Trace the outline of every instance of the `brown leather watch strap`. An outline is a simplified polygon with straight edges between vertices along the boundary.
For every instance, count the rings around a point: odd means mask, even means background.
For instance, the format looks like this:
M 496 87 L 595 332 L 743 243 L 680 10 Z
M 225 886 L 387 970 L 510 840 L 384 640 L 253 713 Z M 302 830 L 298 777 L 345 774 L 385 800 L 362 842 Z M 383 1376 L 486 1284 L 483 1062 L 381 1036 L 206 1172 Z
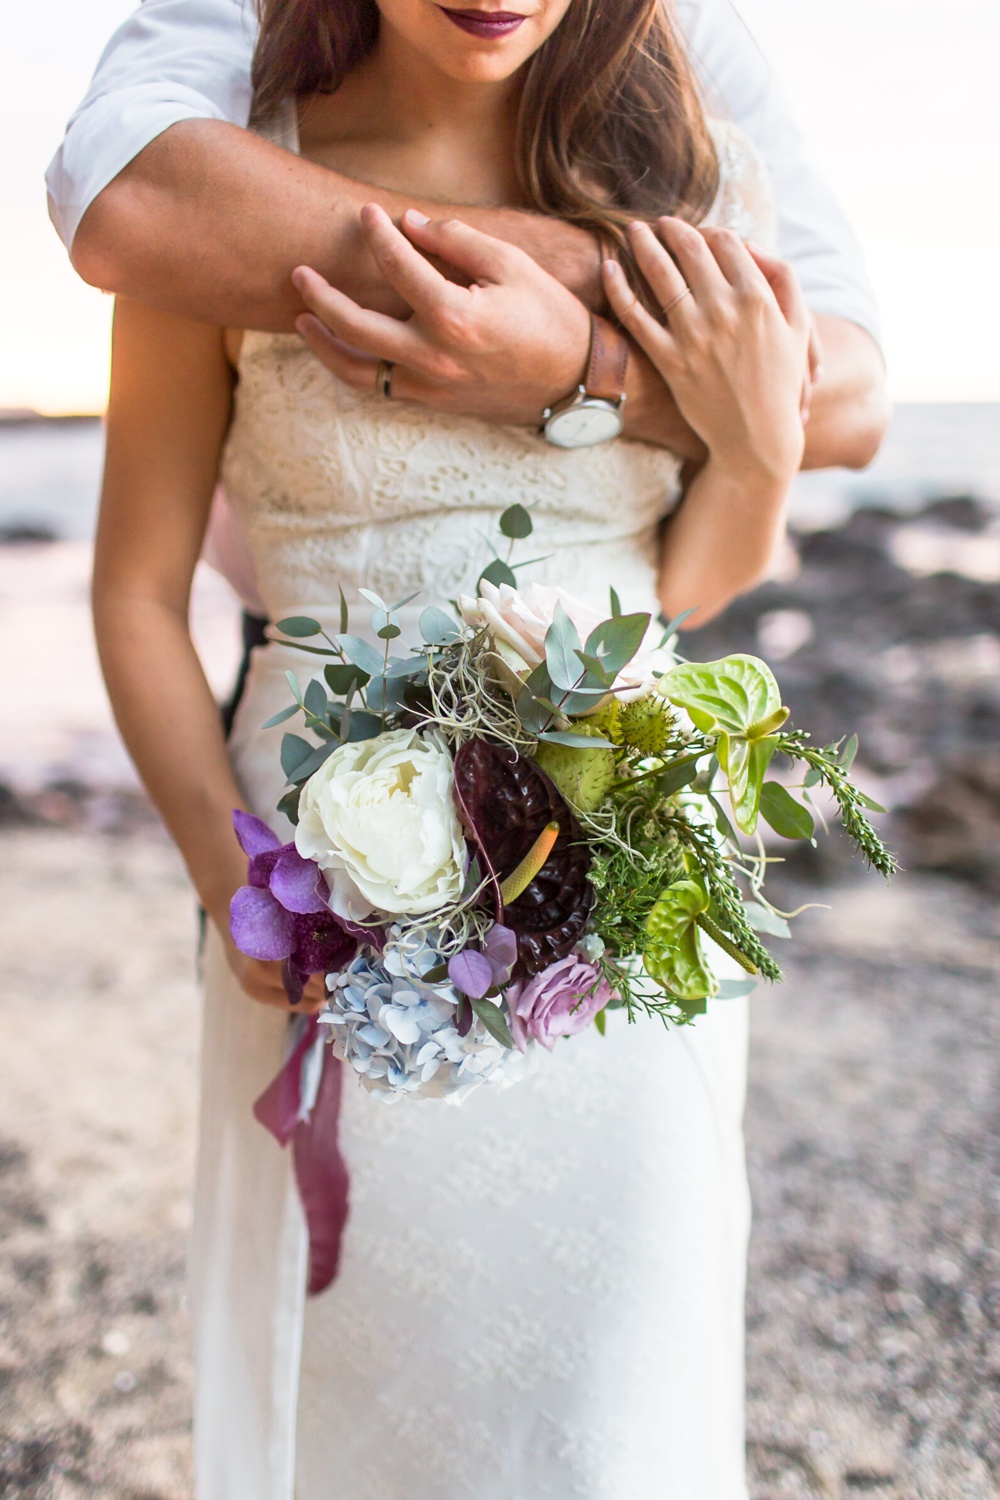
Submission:
M 591 313 L 591 337 L 590 350 L 584 382 L 586 395 L 616 403 L 620 402 L 624 396 L 629 354 L 627 339 L 606 320 Z

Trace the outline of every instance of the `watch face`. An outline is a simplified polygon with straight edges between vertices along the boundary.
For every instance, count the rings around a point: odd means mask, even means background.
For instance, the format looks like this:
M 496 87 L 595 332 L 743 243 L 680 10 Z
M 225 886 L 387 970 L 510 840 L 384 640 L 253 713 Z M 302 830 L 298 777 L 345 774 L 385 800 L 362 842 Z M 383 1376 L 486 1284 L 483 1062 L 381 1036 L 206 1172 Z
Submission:
M 619 435 L 622 430 L 623 422 L 619 411 L 608 402 L 585 400 L 550 417 L 544 428 L 546 439 L 555 445 L 569 449 L 585 447 L 605 442 Z

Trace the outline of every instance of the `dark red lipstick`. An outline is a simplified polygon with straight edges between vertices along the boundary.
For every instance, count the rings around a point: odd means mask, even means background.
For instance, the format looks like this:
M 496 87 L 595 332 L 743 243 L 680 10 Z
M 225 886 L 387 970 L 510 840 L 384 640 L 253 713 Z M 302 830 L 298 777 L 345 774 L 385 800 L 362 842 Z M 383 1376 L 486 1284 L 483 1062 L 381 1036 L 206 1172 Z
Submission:
M 485 39 L 497 39 L 512 34 L 526 18 L 524 15 L 501 11 L 490 12 L 476 9 L 453 9 L 441 7 L 444 13 L 454 24 L 470 34 Z

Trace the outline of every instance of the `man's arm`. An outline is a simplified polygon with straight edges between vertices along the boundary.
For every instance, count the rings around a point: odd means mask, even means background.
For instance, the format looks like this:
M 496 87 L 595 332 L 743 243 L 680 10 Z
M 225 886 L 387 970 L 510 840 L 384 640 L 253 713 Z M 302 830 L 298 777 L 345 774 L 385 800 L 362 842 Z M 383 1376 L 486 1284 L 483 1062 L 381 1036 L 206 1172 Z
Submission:
M 312 264 L 367 305 L 401 315 L 403 303 L 376 271 L 360 231 L 360 205 L 375 198 L 396 215 L 404 200 L 360 186 L 280 151 L 242 130 L 249 110 L 253 31 L 241 0 L 147 0 L 113 38 L 47 176 L 53 218 L 85 279 L 162 306 L 233 325 L 286 329 L 301 306 L 288 278 L 294 264 Z M 872 421 L 882 383 L 873 302 L 852 234 L 835 202 L 805 160 L 800 139 L 774 86 L 766 63 L 729 0 L 679 0 L 679 18 L 713 106 L 732 117 L 756 142 L 775 181 L 781 253 L 793 261 L 812 311 L 830 320 L 824 378 L 815 395 L 806 463 L 861 463 L 871 456 L 882 428 Z M 537 215 L 461 208 L 468 222 L 519 245 L 591 306 L 600 306 L 597 253 L 588 235 Z M 626 419 L 628 432 L 697 459 L 698 447 L 659 377 L 639 358 L 632 359 Z
M 560 221 L 513 210 L 442 206 L 356 182 L 294 155 L 244 129 L 219 120 L 189 119 L 172 126 L 152 140 L 99 194 L 82 217 L 73 242 L 72 261 L 83 279 L 115 293 L 194 318 L 223 325 L 287 332 L 304 307 L 289 278 L 294 266 L 308 264 L 354 299 L 373 310 L 404 315 L 408 310 L 378 271 L 359 229 L 363 204 L 376 201 L 397 221 L 407 207 L 423 208 L 439 217 L 461 216 L 465 222 L 522 249 L 591 307 L 602 306 L 598 247 L 588 233 Z

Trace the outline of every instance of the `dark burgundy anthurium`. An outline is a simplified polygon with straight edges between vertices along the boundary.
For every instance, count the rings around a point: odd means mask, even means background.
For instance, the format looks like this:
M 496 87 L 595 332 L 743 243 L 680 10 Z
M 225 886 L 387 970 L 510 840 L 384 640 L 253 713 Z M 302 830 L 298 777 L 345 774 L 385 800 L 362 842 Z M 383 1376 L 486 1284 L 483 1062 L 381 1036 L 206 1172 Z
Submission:
M 230 931 L 237 948 L 249 957 L 265 961 L 281 961 L 283 982 L 291 1004 L 297 1003 L 311 974 L 343 969 L 355 955 L 363 929 L 353 932 L 329 909 L 327 885 L 319 866 L 299 854 L 293 843 L 283 844 L 263 820 L 236 809 L 232 816 L 237 837 L 249 860 L 248 884 L 236 890 L 230 905 Z
M 548 775 L 530 757 L 484 739 L 475 739 L 461 745 L 455 755 L 455 798 L 466 830 L 476 846 L 492 886 L 498 923 L 516 934 L 518 951 L 513 970 L 514 978 L 528 979 L 569 954 L 583 935 L 595 894 L 588 878 L 590 855 L 586 836 L 575 814 Z M 504 903 L 501 885 L 531 850 L 541 832 L 553 824 L 558 825 L 558 836 L 546 862 L 516 899 Z

